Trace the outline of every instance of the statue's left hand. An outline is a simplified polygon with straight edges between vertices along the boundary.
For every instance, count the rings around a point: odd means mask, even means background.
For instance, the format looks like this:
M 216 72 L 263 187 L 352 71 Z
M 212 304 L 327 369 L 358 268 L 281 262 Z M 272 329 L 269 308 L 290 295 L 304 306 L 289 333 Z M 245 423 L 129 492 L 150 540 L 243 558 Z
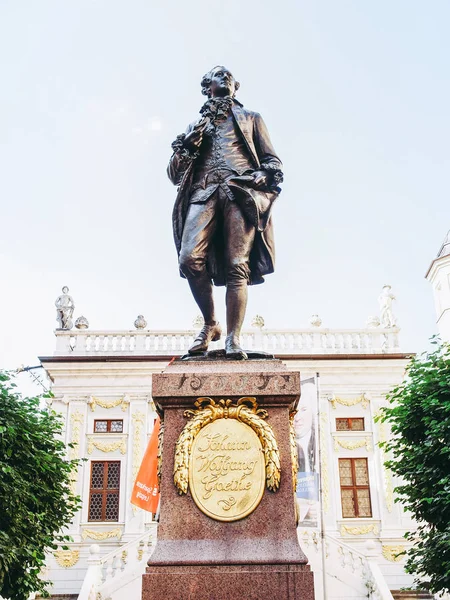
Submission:
M 267 185 L 268 174 L 266 171 L 262 170 L 258 170 L 253 173 L 254 183 L 256 187 L 261 187 L 265 185 Z

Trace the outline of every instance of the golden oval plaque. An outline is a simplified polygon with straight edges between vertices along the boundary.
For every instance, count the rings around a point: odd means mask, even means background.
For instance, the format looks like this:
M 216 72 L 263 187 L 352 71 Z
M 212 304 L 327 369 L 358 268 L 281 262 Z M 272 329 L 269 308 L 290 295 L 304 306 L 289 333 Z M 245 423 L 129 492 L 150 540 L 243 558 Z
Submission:
M 255 510 L 262 498 L 265 486 L 265 462 L 261 442 L 251 427 L 235 419 L 220 418 L 203 427 L 193 442 L 189 468 L 189 485 L 192 497 L 200 510 L 211 518 L 222 521 L 235 521 L 245 517 Z

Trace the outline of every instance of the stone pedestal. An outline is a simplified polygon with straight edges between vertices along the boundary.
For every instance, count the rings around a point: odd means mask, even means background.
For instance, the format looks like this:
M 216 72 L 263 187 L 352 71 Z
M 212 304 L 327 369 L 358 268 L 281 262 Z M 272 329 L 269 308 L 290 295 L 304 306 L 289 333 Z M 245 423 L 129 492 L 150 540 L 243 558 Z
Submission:
M 298 402 L 300 391 L 300 374 L 288 371 L 280 360 L 270 359 L 246 361 L 176 361 L 161 374 L 153 376 L 152 396 L 155 403 L 164 414 L 164 435 L 161 486 L 161 509 L 157 544 L 143 579 L 143 600 L 227 600 L 232 599 L 260 600 L 269 598 L 287 600 L 314 600 L 313 575 L 298 542 L 296 530 L 289 429 L 289 409 Z M 281 461 L 281 483 L 278 491 L 272 492 L 266 489 L 260 503 L 253 512 L 241 520 L 230 522 L 217 521 L 207 516 L 197 507 L 188 491 L 187 495 L 179 496 L 173 480 L 175 444 L 187 421 L 183 411 L 193 408 L 196 398 L 209 396 L 215 400 L 228 399 L 235 401 L 244 396 L 255 397 L 259 407 L 267 410 L 269 423 L 277 439 Z

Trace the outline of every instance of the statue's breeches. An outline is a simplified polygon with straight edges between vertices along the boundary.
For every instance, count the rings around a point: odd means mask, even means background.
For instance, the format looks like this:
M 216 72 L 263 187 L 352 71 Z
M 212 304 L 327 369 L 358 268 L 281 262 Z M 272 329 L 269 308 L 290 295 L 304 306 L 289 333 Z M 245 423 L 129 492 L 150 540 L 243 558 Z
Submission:
M 249 264 L 249 259 L 255 236 L 255 228 L 247 222 L 239 207 L 234 201 L 230 201 L 223 189 L 219 187 L 205 203 L 192 203 L 189 207 L 185 222 L 179 259 L 180 270 L 188 279 L 202 276 L 206 273 L 208 252 L 218 227 L 223 227 L 224 252 L 227 284 L 237 280 L 249 280 L 250 273 Z

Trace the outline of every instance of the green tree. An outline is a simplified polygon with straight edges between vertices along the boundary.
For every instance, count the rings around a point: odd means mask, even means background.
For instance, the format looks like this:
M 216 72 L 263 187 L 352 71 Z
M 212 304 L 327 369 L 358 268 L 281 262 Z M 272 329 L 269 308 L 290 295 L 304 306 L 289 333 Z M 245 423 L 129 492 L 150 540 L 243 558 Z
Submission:
M 66 448 L 61 437 L 63 425 L 61 417 L 54 412 L 40 407 L 41 397 L 24 398 L 17 393 L 13 375 L 0 370 L 0 596 L 13 600 L 26 600 L 33 591 L 46 596 L 45 583 L 40 580 L 39 573 L 45 561 L 45 553 L 56 549 L 59 544 L 69 541 L 69 537 L 61 534 L 61 529 L 69 524 L 80 505 L 80 500 L 70 492 L 71 476 L 79 461 L 66 459 Z
M 434 593 L 450 590 L 450 345 L 441 345 L 434 337 L 431 342 L 438 346 L 434 351 L 413 359 L 408 366 L 406 380 L 388 395 L 390 405 L 382 410 L 381 420 L 390 424 L 393 435 L 384 445 L 391 458 L 385 465 L 396 475 L 401 478 L 401 484 L 396 487 L 397 501 L 403 504 L 405 509 L 411 512 L 418 525 L 418 530 L 407 533 L 405 537 L 414 545 L 407 553 L 406 571 L 416 576 L 416 583 Z

